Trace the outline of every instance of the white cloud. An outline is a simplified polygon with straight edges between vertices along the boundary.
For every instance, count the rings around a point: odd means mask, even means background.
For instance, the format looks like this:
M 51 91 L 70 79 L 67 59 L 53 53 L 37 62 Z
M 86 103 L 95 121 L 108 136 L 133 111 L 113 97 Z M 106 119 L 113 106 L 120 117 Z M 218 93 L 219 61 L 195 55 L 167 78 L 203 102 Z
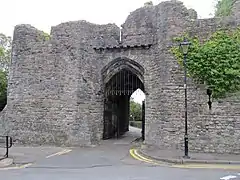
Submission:
M 26 24 L 30 24 L 41 30 L 49 32 L 52 25 L 53 26 L 59 24 L 62 22 L 78 20 L 86 20 L 90 22 L 99 24 L 114 23 L 121 25 L 125 20 L 129 13 L 142 6 L 147 0 L 1 0 L 0 23 L 0 32 L 4 33 L 8 35 L 12 35 L 13 31 L 15 25 L 24 23 Z M 209 13 L 213 12 L 213 0 L 182 0 L 187 7 L 196 9 L 202 18 L 208 17 Z M 153 0 L 155 5 L 163 0 Z

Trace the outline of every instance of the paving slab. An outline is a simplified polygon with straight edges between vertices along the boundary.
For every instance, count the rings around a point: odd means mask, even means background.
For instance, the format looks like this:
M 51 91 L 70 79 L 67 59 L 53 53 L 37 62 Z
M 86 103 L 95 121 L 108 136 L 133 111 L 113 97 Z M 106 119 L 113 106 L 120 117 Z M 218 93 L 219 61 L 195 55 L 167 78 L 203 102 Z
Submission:
M 189 158 L 184 158 L 184 150 L 166 150 L 160 149 L 154 146 L 142 145 L 139 149 L 139 151 L 142 155 L 155 160 L 162 161 L 170 163 L 177 163 L 182 164 L 186 163 L 215 164 L 240 164 L 240 154 L 227 154 L 207 153 L 199 153 L 189 152 Z
M 6 159 L 1 159 L 0 162 L 0 168 L 3 168 L 9 166 L 13 164 L 13 159 L 11 158 L 4 158 Z
M 50 155 L 64 150 L 64 148 L 58 147 L 30 147 L 18 146 L 14 146 L 10 149 L 9 150 L 9 158 L 13 159 L 13 163 L 16 164 L 23 164 L 36 162 L 36 161 L 46 157 Z M 1 157 L 4 154 L 0 154 Z

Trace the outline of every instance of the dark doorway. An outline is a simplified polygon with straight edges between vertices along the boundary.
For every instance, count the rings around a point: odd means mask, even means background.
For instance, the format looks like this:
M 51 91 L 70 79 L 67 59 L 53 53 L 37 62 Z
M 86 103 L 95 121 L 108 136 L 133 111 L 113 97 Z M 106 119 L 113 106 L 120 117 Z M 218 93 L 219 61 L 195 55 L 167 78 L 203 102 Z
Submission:
M 122 135 L 129 131 L 130 109 L 130 97 L 137 89 L 141 89 L 144 93 L 144 87 L 143 83 L 136 74 L 127 69 L 122 69 L 117 73 L 107 82 L 105 86 L 104 99 L 104 126 L 103 139 L 118 138 Z M 145 112 L 141 113 L 142 123 L 140 129 L 142 129 L 142 138 L 144 140 Z M 145 111 L 145 108 L 142 108 L 142 111 Z

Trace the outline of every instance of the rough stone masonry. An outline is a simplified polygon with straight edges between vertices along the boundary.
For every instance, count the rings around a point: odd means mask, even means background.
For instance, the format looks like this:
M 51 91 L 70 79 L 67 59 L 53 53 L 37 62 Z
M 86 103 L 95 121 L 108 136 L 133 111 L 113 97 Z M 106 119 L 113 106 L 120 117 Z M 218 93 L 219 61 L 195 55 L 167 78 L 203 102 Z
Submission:
M 103 100 L 104 84 L 102 70 L 107 67 L 111 69 L 127 67 L 134 69 L 142 76 L 146 95 L 146 109 L 145 113 L 146 125 L 145 143 L 157 146 L 164 149 L 183 149 L 184 125 L 184 104 L 183 71 L 169 50 L 173 45 L 172 38 L 187 32 L 205 39 L 219 28 L 238 28 L 240 19 L 237 15 L 240 10 L 240 6 L 234 6 L 234 11 L 231 16 L 224 18 L 198 19 L 195 11 L 184 6 L 182 2 L 171 0 L 154 6 L 150 4 L 136 10 L 129 15 L 122 27 L 120 39 L 120 28 L 114 24 L 98 25 L 83 21 L 68 22 L 52 27 L 50 37 L 48 37 L 42 32 L 29 25 L 17 25 L 14 32 L 11 64 L 8 85 L 8 103 L 1 115 L 0 126 L 0 134 L 8 134 L 23 144 L 32 145 L 41 145 L 74 146 L 97 144 L 101 141 L 103 133 Z M 240 99 L 235 97 L 214 101 L 212 110 L 210 111 L 207 104 L 208 98 L 204 86 L 194 84 L 189 80 L 188 92 L 189 116 L 189 141 L 190 151 L 201 152 L 236 153 L 240 153 Z M 139 71 L 135 66 L 142 67 L 144 71 Z M 104 73 L 111 73 L 108 69 Z M 235 3 L 239 5 L 239 0 Z

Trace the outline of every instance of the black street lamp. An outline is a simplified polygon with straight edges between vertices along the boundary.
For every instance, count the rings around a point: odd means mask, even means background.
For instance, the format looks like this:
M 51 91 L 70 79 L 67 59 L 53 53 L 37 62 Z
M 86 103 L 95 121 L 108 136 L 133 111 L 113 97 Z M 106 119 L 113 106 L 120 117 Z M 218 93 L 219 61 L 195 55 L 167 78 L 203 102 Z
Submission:
M 185 133 L 184 137 L 185 153 L 184 158 L 189 158 L 188 153 L 188 132 L 187 115 L 187 66 L 186 62 L 188 51 L 190 45 L 190 41 L 189 43 L 185 37 L 184 40 L 181 44 L 180 42 L 180 49 L 183 54 L 184 58 L 184 82 L 185 98 Z

